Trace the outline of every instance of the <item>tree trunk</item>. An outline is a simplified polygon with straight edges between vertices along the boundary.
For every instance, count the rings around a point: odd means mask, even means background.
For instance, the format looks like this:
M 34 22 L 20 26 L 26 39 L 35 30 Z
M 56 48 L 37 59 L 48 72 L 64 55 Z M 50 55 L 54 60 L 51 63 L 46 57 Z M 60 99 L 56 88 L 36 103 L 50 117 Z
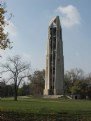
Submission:
M 18 90 L 16 83 L 15 85 L 15 89 L 14 100 L 17 101 L 17 100 L 18 92 L 17 94 Z

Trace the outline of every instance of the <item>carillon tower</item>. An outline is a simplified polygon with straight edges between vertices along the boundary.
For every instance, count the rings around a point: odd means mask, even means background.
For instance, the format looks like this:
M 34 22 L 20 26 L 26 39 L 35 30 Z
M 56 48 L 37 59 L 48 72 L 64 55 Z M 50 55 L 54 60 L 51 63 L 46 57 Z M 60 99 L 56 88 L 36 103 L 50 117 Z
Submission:
M 62 35 L 62 28 L 61 28 L 59 16 L 57 16 L 53 18 L 50 23 L 48 29 L 48 41 L 47 46 L 46 61 L 45 77 L 45 84 L 44 95 L 62 95 L 64 90 L 64 64 L 63 48 Z

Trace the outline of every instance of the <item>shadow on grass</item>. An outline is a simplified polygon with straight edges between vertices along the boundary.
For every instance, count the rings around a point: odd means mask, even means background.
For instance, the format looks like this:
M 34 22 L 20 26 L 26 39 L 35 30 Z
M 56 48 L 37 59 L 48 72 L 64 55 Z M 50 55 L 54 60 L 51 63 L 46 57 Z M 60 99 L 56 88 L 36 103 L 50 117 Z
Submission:
M 89 113 L 87 114 L 89 115 L 82 115 L 74 113 L 76 114 L 72 115 L 74 114 L 67 114 L 66 112 L 53 114 L 54 113 L 44 114 L 39 113 L 41 114 L 29 113 L 14 112 L 2 112 L 4 111 L 0 112 L 0 121 L 91 121 L 91 117 Z

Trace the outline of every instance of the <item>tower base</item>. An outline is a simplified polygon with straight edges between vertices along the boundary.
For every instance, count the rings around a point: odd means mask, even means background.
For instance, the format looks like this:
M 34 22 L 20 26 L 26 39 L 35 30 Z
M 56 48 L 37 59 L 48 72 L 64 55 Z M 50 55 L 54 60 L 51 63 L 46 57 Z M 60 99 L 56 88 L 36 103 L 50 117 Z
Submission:
M 50 95 L 50 90 L 48 89 L 44 89 L 44 95 Z
M 53 89 L 44 89 L 44 95 L 63 95 L 63 90 L 61 89 L 57 89 L 51 90 Z

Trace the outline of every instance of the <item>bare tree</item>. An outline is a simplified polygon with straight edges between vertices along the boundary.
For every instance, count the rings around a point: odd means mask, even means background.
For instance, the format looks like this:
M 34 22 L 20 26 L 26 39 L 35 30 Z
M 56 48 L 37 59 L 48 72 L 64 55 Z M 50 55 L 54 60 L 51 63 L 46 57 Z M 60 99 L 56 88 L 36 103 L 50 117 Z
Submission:
M 14 100 L 17 101 L 18 89 L 20 84 L 23 80 L 24 78 L 29 77 L 30 64 L 27 64 L 20 59 L 22 58 L 18 55 L 17 55 L 13 57 L 8 57 L 8 63 L 4 64 L 1 64 L 2 69 L 1 74 L 5 73 L 9 73 L 10 79 L 9 77 L 8 81 L 12 80 L 14 84 Z
M 84 73 L 82 69 L 74 68 L 75 69 L 71 69 L 71 70 L 66 72 L 66 76 L 68 77 L 71 82 L 72 80 L 72 82 L 77 80 L 84 79 Z

